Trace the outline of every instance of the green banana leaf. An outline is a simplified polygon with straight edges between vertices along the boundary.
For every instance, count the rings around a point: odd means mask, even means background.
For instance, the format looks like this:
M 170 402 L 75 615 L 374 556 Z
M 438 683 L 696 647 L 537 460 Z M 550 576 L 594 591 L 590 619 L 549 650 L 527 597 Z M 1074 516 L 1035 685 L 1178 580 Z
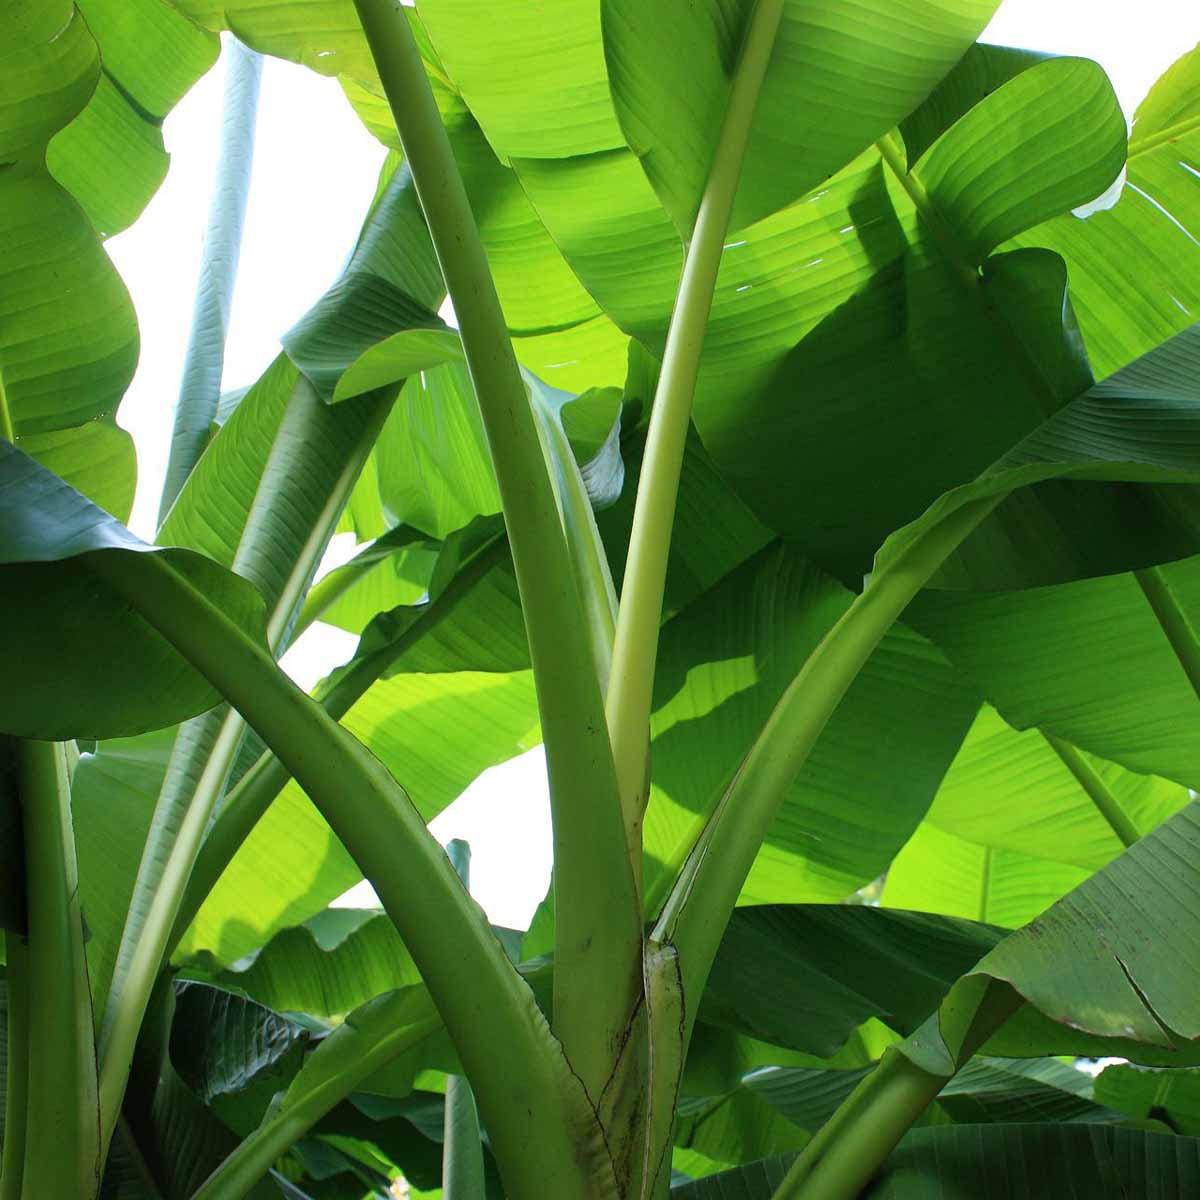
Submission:
M 1198 953 L 1191 910 L 1200 888 L 1194 845 L 1200 837 L 1200 808 L 1193 802 L 1084 882 L 1030 924 L 1005 938 L 954 985 L 934 1016 L 897 1048 L 924 1070 L 949 1077 L 962 1052 L 963 1037 L 972 1016 L 996 984 L 1007 986 L 1027 1003 L 985 1045 L 986 1052 L 1020 1055 L 1061 1051 L 1045 1042 L 1056 1040 L 1051 1024 L 1070 1030 L 1077 1052 L 1101 1056 L 1113 1054 L 1156 1065 L 1193 1065 L 1197 1061 L 1200 1017 L 1189 982 Z
M 1173 1068 L 1153 1069 L 1127 1064 L 1107 1066 L 1096 1078 L 1095 1091 L 1098 1100 L 1134 1120 L 1157 1121 L 1173 1132 L 1190 1136 L 1200 1136 L 1200 1073 L 1193 1069 Z
M 1125 837 L 1136 840 L 1188 803 L 1188 790 L 1168 780 L 1134 773 L 1050 738 L 1037 729 L 1017 733 L 989 706 L 984 706 L 952 765 L 921 827 L 889 867 L 881 903 L 982 920 L 1011 929 L 1027 923 L 1123 850 Z M 1110 808 L 1107 818 L 1087 788 L 1099 789 L 1099 800 Z
M 123 230 L 135 221 L 166 176 L 169 159 L 162 138 L 162 122 L 193 84 L 214 64 L 219 52 L 218 37 L 194 24 L 164 0 L 76 0 L 76 5 L 99 48 L 104 68 L 87 106 L 50 141 L 46 158 L 51 174 L 78 200 L 98 234 L 105 238 Z
M 1187 52 L 1157 81 L 1135 113 L 1128 151 L 1128 181 L 1116 206 L 1082 221 L 1063 215 L 1021 234 L 1016 244 L 1044 246 L 1060 254 L 1069 266 L 1074 304 L 1096 373 L 1102 378 L 1194 322 L 1200 314 L 1200 263 L 1195 206 L 1200 194 L 1200 90 L 1200 49 Z
M 0 9 L 0 22 L 13 33 L 6 46 L 6 85 L 0 101 L 0 160 L 7 164 L 0 179 L 0 237 L 7 248 L 0 297 L 5 316 L 0 337 L 0 433 L 122 519 L 132 507 L 135 466 L 131 439 L 113 421 L 117 404 L 132 378 L 138 352 L 137 326 L 129 296 L 84 212 L 47 168 L 47 144 L 87 108 L 102 75 L 98 47 L 84 19 L 71 0 L 54 0 L 28 16 L 22 3 L 12 0 Z
M 289 1085 L 301 1066 L 309 1036 L 307 1031 L 267 1008 L 203 984 L 191 983 L 177 987 L 169 1048 L 170 1059 L 181 1080 L 217 1118 L 238 1136 L 244 1136 L 259 1124 L 277 1092 Z
M 979 697 L 925 640 L 898 625 L 884 640 L 835 713 L 798 780 L 792 786 L 743 890 L 742 902 L 840 900 L 881 873 L 920 822 L 977 709 Z M 794 552 L 777 543 L 756 555 L 690 604 L 663 629 L 651 726 L 651 795 L 644 823 L 645 872 L 650 905 L 684 854 L 778 698 L 818 641 L 848 607 L 852 595 Z
M 909 114 L 978 36 L 999 5 L 991 0 L 922 3 L 816 4 L 788 0 L 756 110 L 729 229 L 741 230 L 807 194 Z M 677 0 L 646 6 L 634 0 L 603 0 L 601 11 L 605 56 L 616 114 L 626 142 L 633 148 L 658 196 L 685 240 L 690 236 L 729 95 L 732 70 L 753 3 L 710 0 L 699 5 Z M 562 147 L 527 146 L 524 133 L 520 146 L 501 143 L 514 158 L 561 157 Z M 431 4 L 430 30 L 438 46 L 457 44 L 449 28 L 443 41 L 438 18 L 451 4 Z M 553 112 L 557 95 L 543 83 L 536 100 Z M 468 96 L 468 74 L 458 74 L 453 60 L 446 60 Z M 494 126 L 480 116 L 490 134 Z M 506 114 L 493 117 L 498 127 Z
M 263 631 L 264 603 L 255 587 L 206 557 L 185 549 L 156 550 L 137 539 L 119 522 L 18 449 L 0 441 L 0 613 L 13 641 L 6 661 L 7 685 L 0 700 L 0 730 L 22 736 L 59 740 L 121 736 L 171 724 L 216 705 L 218 693 L 87 566 L 89 554 L 125 555 L 143 553 L 158 554 L 248 631 Z

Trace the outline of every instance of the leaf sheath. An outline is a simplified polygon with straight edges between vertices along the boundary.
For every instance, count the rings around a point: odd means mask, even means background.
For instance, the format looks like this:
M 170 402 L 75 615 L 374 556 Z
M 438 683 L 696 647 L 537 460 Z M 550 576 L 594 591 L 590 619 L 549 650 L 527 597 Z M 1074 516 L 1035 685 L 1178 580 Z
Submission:
M 588 1093 L 598 1097 L 611 1071 L 625 1026 L 640 994 L 641 920 L 626 842 L 596 663 L 531 405 L 518 367 L 472 210 L 403 8 L 390 0 L 354 0 L 400 136 L 455 310 L 495 469 L 527 629 L 546 749 L 552 805 L 557 922 L 554 1027 Z
M 550 1194 L 581 1198 L 607 1195 L 600 1185 L 607 1159 L 589 1103 L 569 1070 L 528 989 L 512 967 L 478 907 L 470 899 L 407 796 L 378 761 L 282 673 L 266 649 L 214 608 L 161 555 L 112 552 L 88 555 L 85 561 L 225 694 L 276 753 L 319 808 L 375 888 L 413 956 L 448 1027 L 480 1101 L 510 1195 L 524 1199 Z

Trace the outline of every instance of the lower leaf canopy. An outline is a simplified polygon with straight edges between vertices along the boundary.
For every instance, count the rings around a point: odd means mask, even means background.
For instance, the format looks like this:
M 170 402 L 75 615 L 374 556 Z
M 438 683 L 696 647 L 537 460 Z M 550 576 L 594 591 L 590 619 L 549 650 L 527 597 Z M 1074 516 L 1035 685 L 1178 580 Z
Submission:
M 1101 1200 L 1126 1200 L 1129 1196 L 1169 1198 L 1193 1194 L 1200 1185 L 1200 1139 L 1177 1138 L 1139 1130 L 1097 1126 L 1017 1124 L 915 1130 L 904 1139 L 863 1195 L 864 1200 L 1004 1200 L 1018 1196 L 1049 1200 L 1077 1194 Z M 671 1189 L 676 1200 L 768 1200 L 785 1177 L 789 1159 L 773 1158 Z

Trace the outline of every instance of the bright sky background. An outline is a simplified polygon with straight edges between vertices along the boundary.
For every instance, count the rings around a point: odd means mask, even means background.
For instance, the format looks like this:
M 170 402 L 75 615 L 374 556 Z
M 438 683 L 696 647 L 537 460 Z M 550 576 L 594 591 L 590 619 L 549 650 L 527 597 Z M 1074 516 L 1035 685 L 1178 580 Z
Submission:
M 267 59 L 263 71 L 253 178 L 225 363 L 225 389 L 253 383 L 278 352 L 278 339 L 333 282 L 351 248 L 373 191 L 384 151 L 355 119 L 336 82 L 275 59 Z M 165 124 L 165 140 L 173 161 L 166 181 L 134 228 L 110 240 L 107 246 L 133 297 L 139 318 L 142 348 L 137 375 L 120 408 L 119 422 L 134 435 L 139 458 L 139 490 L 131 525 L 143 538 L 152 538 L 188 330 L 219 135 L 223 66 L 219 63 L 176 108 Z M 1006 0 L 983 40 L 1093 58 L 1106 68 L 1128 116 L 1167 65 L 1200 41 L 1200 6 L 1185 0 Z M 463 836 L 472 842 L 472 890 L 495 922 L 523 929 L 549 883 L 550 841 L 544 766 L 540 749 L 486 773 L 431 826 L 440 840 Z M 355 638 L 317 624 L 286 659 L 286 666 L 308 687 L 353 651 Z M 373 902 L 365 884 L 348 896 L 356 904 Z M 332 560 L 346 556 L 344 537 L 331 550 Z

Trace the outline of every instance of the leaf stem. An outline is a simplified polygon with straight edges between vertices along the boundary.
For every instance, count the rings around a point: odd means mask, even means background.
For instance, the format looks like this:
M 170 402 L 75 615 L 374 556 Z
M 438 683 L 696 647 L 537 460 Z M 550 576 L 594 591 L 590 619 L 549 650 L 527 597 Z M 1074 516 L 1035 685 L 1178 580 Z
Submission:
M 28 1108 L 30 1007 L 29 1002 L 29 954 L 27 942 L 11 929 L 5 933 L 6 965 L 6 1031 L 5 1116 L 2 1160 L 0 1164 L 0 1200 L 21 1200 Z
M 1003 497 L 993 496 L 963 504 L 913 542 L 875 576 L 819 644 L 782 695 L 698 839 L 656 922 L 653 938 L 662 944 L 673 944 L 679 952 L 688 1026 L 694 1021 L 697 1004 L 730 913 L 787 788 L 791 786 L 828 721 L 867 660 L 912 599 L 963 540 L 992 512 Z
M 756 106 L 783 12 L 784 0 L 759 0 L 750 16 L 721 130 L 687 254 L 668 334 L 645 446 L 618 613 L 611 680 L 606 707 L 630 855 L 640 873 L 642 817 L 645 805 L 650 712 L 667 564 L 682 464 L 706 329 L 726 235 Z
M 978 264 L 951 226 L 941 214 L 919 178 L 909 170 L 901 138 L 896 131 L 891 131 L 877 141 L 876 146 L 882 158 L 919 213 L 923 222 L 933 235 L 949 264 L 969 291 L 976 291 L 980 282 Z
M 805 1147 L 774 1194 L 771 1200 L 855 1200 L 895 1147 L 960 1067 L 1023 1005 L 1023 998 L 1007 985 L 986 987 L 965 1017 L 965 1026 L 947 1075 L 926 1070 L 907 1056 L 902 1045 L 888 1049 L 873 1072 L 863 1079 Z M 929 1022 L 938 1022 L 937 1014 Z
M 204 449 L 218 405 L 226 340 L 251 176 L 262 57 L 229 34 L 224 43 L 227 59 L 219 155 L 202 249 L 200 271 L 159 512 L 160 526 Z
M 598 1096 L 612 1068 L 626 1024 L 640 994 L 641 923 L 597 671 L 556 502 L 525 384 L 521 377 L 473 214 L 403 6 L 392 0 L 354 0 L 394 118 L 455 311 L 494 464 L 527 629 L 546 750 L 552 806 L 556 901 L 554 1027 L 588 1093 Z
M 24 1180 L 25 1194 L 42 1200 L 90 1200 L 99 1188 L 101 1159 L 93 1011 L 86 966 L 66 752 L 60 743 L 25 740 L 17 743 L 19 787 L 27 869 L 28 953 L 28 1077 Z
M 264 752 L 228 794 L 221 811 L 208 834 L 193 868 L 165 954 L 169 959 L 223 873 L 263 815 L 291 778 L 288 768 L 269 750 Z M 395 641 L 358 660 L 337 677 L 334 683 L 315 697 L 332 719 L 338 722 L 407 649 L 440 626 L 507 553 L 507 541 L 501 537 L 482 550 L 452 579 L 438 598 Z
M 106 1152 L 120 1112 L 138 1035 L 155 981 L 172 948 L 171 936 L 212 816 L 223 795 L 244 736 L 245 723 L 239 712 L 218 709 L 185 722 L 178 732 L 141 859 L 117 957 L 100 1036 L 102 1147 Z M 334 415 L 305 381 L 293 392 L 263 473 L 263 481 L 284 480 L 280 487 L 261 486 L 250 508 L 234 560 L 234 569 L 258 582 L 269 598 L 267 640 L 273 654 L 282 652 L 305 591 L 392 404 L 395 392 L 386 390 Z M 310 486 L 289 472 L 298 448 L 323 443 L 340 417 L 355 434 L 340 451 L 342 460 L 325 497 L 310 506 L 297 502 L 297 492 Z M 281 579 L 271 567 L 279 557 L 278 531 L 281 509 L 295 522 L 307 521 L 304 536 Z
M 906 1132 L 930 1104 L 949 1079 L 926 1072 L 901 1053 L 889 1052 L 877 1067 L 855 1089 L 809 1143 L 812 1153 L 800 1155 L 771 1200 L 850 1200 L 857 1195 Z
M 1160 566 L 1134 571 L 1135 577 L 1196 694 L 1200 698 L 1200 641 L 1190 620 L 1180 605 Z
M 217 609 L 159 554 L 106 550 L 81 559 L 185 656 L 237 707 L 295 776 L 372 883 L 410 951 L 449 1030 L 479 1098 L 510 1197 L 519 1200 L 551 1195 L 582 1199 L 597 1196 L 596 1179 L 607 1158 L 590 1104 L 565 1062 L 528 989 L 509 962 L 480 909 L 471 900 L 407 796 L 378 760 L 287 678 L 264 647 Z
M 179 731 L 163 790 L 173 811 L 167 814 L 161 802 L 156 808 L 125 925 L 99 1042 L 102 1145 L 106 1153 L 119 1118 L 136 1044 L 149 998 L 163 963 L 166 944 L 187 879 L 216 802 L 222 792 L 245 731 L 245 723 L 237 712 L 226 709 L 185 722 Z M 194 759 L 203 764 L 185 805 L 179 806 L 176 788 L 188 789 Z
M 1140 833 L 1117 799 L 1094 768 L 1077 748 L 1053 735 L 1043 731 L 1044 738 L 1091 800 L 1101 815 L 1124 846 L 1128 848 L 1140 839 Z

